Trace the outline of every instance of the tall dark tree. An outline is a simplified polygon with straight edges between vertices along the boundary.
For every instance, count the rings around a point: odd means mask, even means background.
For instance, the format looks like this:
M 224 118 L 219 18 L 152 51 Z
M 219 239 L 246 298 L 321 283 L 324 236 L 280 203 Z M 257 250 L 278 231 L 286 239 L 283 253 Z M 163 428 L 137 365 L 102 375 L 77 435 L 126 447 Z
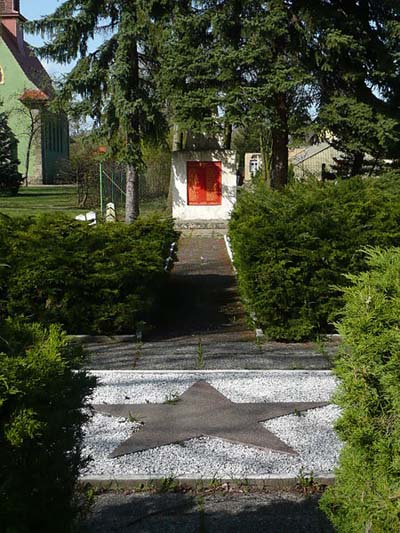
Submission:
M 259 0 L 207 0 L 192 3 L 191 9 L 182 14 L 177 12 L 167 42 L 163 66 L 164 82 L 171 99 L 178 123 L 187 128 L 209 132 L 228 133 L 224 138 L 229 141 L 230 128 L 251 125 L 261 133 L 260 138 L 271 143 L 271 186 L 281 188 L 287 183 L 288 165 L 288 132 L 294 126 L 295 118 L 301 116 L 304 123 L 308 103 L 307 90 L 310 86 L 311 78 L 301 58 L 304 47 L 304 28 L 292 2 L 281 0 L 270 0 L 266 2 Z
M 318 120 L 321 130 L 334 135 L 332 142 L 335 147 L 345 152 L 351 161 L 350 175 L 355 175 L 361 172 L 364 156 L 367 153 L 377 158 L 389 155 L 391 150 L 399 150 L 400 136 L 400 39 L 400 3 L 396 0 L 323 0 L 315 2 L 312 24 L 313 30 L 313 39 L 311 46 L 316 61 L 313 67 L 320 93 L 319 112 Z
M 185 13 L 177 13 L 167 43 L 164 67 L 164 81 L 172 99 L 177 121 L 186 127 L 208 131 L 217 130 L 222 134 L 226 125 L 243 126 L 251 124 L 261 132 L 262 148 L 265 154 L 270 146 L 271 185 L 278 189 L 286 184 L 288 171 L 288 135 L 311 124 L 307 112 L 312 102 L 319 113 L 317 124 L 321 133 L 329 133 L 331 142 L 349 155 L 352 160 L 351 174 L 359 173 L 365 152 L 377 158 L 398 148 L 400 87 L 399 38 L 400 3 L 395 0 L 200 0 L 192 3 Z
M 154 78 L 158 68 L 158 54 L 154 53 L 156 44 L 153 39 L 155 19 L 154 14 L 165 2 L 153 0 L 65 0 L 53 13 L 28 25 L 29 30 L 39 33 L 46 38 L 46 44 L 37 50 L 41 56 L 62 63 L 78 60 L 76 65 L 66 77 L 62 86 L 60 98 L 69 101 L 75 101 L 75 113 L 92 118 L 102 133 L 107 135 L 114 156 L 126 164 L 127 183 L 126 192 L 126 223 L 133 220 L 139 215 L 139 177 L 143 167 L 141 142 L 145 137 L 155 135 L 165 123 L 155 85 Z M 90 42 L 96 34 L 104 38 L 94 51 L 89 51 Z

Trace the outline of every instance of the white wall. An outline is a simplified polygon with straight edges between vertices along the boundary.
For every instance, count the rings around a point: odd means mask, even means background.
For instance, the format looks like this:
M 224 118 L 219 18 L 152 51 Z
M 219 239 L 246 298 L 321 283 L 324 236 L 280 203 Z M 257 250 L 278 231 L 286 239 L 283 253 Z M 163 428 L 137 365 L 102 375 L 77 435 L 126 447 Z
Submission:
M 229 220 L 231 212 L 236 202 L 237 169 L 236 154 L 234 151 L 222 150 L 213 150 L 211 151 L 191 152 L 185 151 L 173 152 L 172 157 L 173 199 L 173 217 L 178 220 Z M 222 165 L 222 200 L 221 205 L 214 206 L 210 205 L 188 205 L 187 200 L 187 161 L 221 161 Z

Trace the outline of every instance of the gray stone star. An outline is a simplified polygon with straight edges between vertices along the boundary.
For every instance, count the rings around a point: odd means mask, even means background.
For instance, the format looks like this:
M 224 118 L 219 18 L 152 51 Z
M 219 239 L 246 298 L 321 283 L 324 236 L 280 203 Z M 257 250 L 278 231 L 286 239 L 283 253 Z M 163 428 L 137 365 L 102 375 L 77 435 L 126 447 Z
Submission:
M 198 381 L 187 390 L 172 403 L 156 404 L 144 404 L 94 405 L 94 411 L 118 417 L 133 418 L 143 422 L 143 427 L 122 443 L 112 452 L 111 457 L 116 457 L 204 436 L 215 437 L 257 448 L 297 455 L 295 451 L 259 423 L 270 419 L 327 405 L 327 402 L 252 403 L 234 403 L 205 381 Z

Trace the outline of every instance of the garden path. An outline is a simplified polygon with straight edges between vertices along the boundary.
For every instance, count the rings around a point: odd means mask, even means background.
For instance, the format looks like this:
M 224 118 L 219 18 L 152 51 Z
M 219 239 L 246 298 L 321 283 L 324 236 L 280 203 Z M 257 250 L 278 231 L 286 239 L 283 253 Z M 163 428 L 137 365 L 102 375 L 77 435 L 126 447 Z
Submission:
M 304 369 L 315 370 L 330 369 L 331 357 L 337 346 L 337 340 L 333 339 L 323 345 L 308 343 L 295 344 L 291 343 L 264 342 L 256 339 L 254 331 L 247 325 L 245 312 L 239 298 L 236 279 L 226 248 L 223 236 L 210 231 L 185 236 L 179 241 L 178 260 L 171 275 L 170 290 L 164 306 L 165 310 L 161 327 L 144 337 L 141 343 L 128 338 L 112 338 L 92 339 L 85 343 L 90 353 L 89 368 L 96 370 L 192 370 L 198 368 L 211 369 Z
M 161 402 L 203 378 L 237 402 L 265 401 L 268 396 L 274 401 L 328 401 L 335 385 L 329 372 L 317 371 L 330 368 L 332 355 L 337 347 L 337 340 L 333 339 L 323 346 L 309 343 L 293 344 L 260 341 L 247 323 L 223 236 L 210 232 L 198 232 L 182 237 L 179 244 L 179 260 L 171 275 L 170 291 L 161 327 L 139 342 L 126 338 L 88 339 L 86 343 L 90 356 L 88 367 L 99 377 L 99 386 L 95 392 L 94 402 L 106 404 L 144 402 Z M 311 411 L 304 416 L 291 415 L 272 421 L 272 430 L 299 450 L 299 456 L 287 457 L 283 454 L 256 450 L 217 439 L 204 438 L 115 458 L 110 457 L 112 450 L 132 434 L 132 422 L 97 413 L 85 439 L 85 450 L 96 458 L 86 479 L 109 482 L 113 479 L 130 487 L 130 479 L 135 480 L 168 479 L 169 472 L 178 472 L 180 477 L 197 479 L 226 478 L 235 478 L 279 479 L 286 470 L 293 486 L 302 467 L 315 463 L 314 471 L 331 471 L 325 460 L 333 464 L 339 449 L 331 428 L 337 415 L 333 406 L 326 406 L 319 413 Z M 142 494 L 131 490 L 99 493 L 87 524 L 87 532 L 100 533 L 114 531 L 138 532 L 197 531 L 221 532 L 226 531 L 306 531 L 310 533 L 328 532 L 332 529 L 318 507 L 318 495 L 310 499 L 292 491 L 230 489 L 229 483 L 224 483 L 220 489 L 206 488 L 203 493 L 190 493 Z

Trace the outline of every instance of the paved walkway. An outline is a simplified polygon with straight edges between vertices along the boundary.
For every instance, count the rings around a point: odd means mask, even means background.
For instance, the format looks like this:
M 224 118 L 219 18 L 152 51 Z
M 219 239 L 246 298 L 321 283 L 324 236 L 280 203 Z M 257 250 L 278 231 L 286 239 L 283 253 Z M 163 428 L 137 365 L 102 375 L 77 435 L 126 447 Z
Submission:
M 90 368 L 98 370 L 113 369 L 162 370 L 191 370 L 199 368 L 199 358 L 203 369 L 328 369 L 331 365 L 331 357 L 337 346 L 337 340 L 332 340 L 324 346 L 318 346 L 312 343 L 295 344 L 291 343 L 257 342 L 253 330 L 247 326 L 245 312 L 239 298 L 235 276 L 226 249 L 223 237 L 207 237 L 196 236 L 182 238 L 179 244 L 179 261 L 172 272 L 170 290 L 161 327 L 145 337 L 144 342 L 122 342 L 111 339 L 101 342 L 90 342 L 86 345 L 91 354 Z
M 234 275 L 222 236 L 214 233 L 206 236 L 199 232 L 195 235 L 183 237 L 179 244 L 179 261 L 171 274 L 171 288 L 168 298 L 167 311 L 159 328 L 141 342 L 123 341 L 118 338 L 86 343 L 91 356 L 88 368 L 95 370 L 194 370 L 231 369 L 318 370 L 330 368 L 332 355 L 337 347 L 337 340 L 331 340 L 327 345 L 257 342 L 253 330 L 247 325 L 244 310 L 240 302 Z M 107 492 L 98 496 L 85 530 L 92 533 L 127 532 L 203 532 L 212 533 L 261 531 L 275 533 L 295 532 L 330 533 L 333 529 L 318 508 L 318 497 L 306 498 L 294 492 L 274 492 L 218 491 L 214 493 L 207 490 L 200 494 L 190 493 L 143 494 L 128 492 Z
M 247 339 L 249 333 L 245 318 L 245 312 L 241 304 L 237 290 L 236 279 L 226 249 L 224 237 L 184 237 L 180 240 L 178 253 L 179 261 L 175 264 L 171 277 L 171 289 L 169 297 L 168 313 L 164 317 L 163 328 L 154 335 L 153 339 L 163 339 L 181 337 L 187 337 L 191 335 L 204 336 L 216 331 L 221 335 L 236 332 L 243 332 Z
M 225 533 L 250 533 L 259 531 L 265 533 L 330 533 L 334 530 L 318 507 L 318 497 L 303 497 L 298 494 L 285 492 L 279 493 L 212 492 L 204 495 L 180 494 L 141 494 L 107 493 L 99 496 L 95 510 L 87 525 L 88 531 L 94 533 Z

